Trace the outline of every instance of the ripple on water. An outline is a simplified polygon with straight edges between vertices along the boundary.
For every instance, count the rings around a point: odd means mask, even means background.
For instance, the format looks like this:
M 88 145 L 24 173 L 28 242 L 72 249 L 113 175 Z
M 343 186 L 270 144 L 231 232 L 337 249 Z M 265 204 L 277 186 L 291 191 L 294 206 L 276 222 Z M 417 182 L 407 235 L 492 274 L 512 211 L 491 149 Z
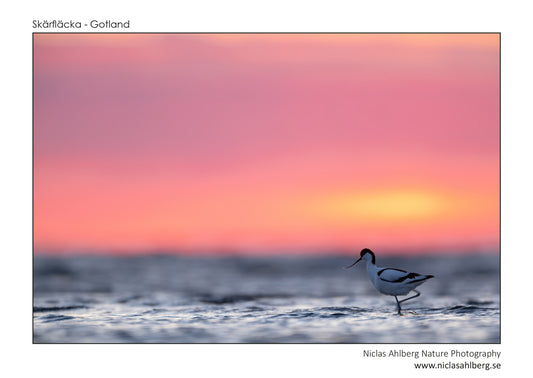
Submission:
M 323 311 L 332 312 L 339 312 L 352 314 L 357 313 L 369 312 L 370 310 L 365 308 L 355 307 L 338 307 L 332 306 L 334 307 L 321 307 L 313 309 L 315 311 L 319 312 Z
M 142 312 L 141 316 L 142 315 L 153 314 L 156 314 L 168 311 L 167 309 L 161 308 L 153 308 L 153 309 Z
M 348 307 L 321 307 L 307 310 L 301 309 L 294 310 L 287 312 L 270 316 L 269 319 L 290 318 L 292 319 L 297 318 L 337 318 L 344 317 L 355 314 L 368 312 L 367 309 Z
M 39 318 L 39 320 L 40 320 L 46 323 L 55 322 L 65 320 L 75 319 L 75 317 L 71 316 L 64 315 L 58 314 L 49 314 Z
M 256 301 L 261 299 L 284 298 L 290 297 L 288 295 L 282 294 L 236 294 L 232 295 L 220 296 L 206 295 L 202 296 L 199 300 L 200 302 L 210 304 L 230 304 L 242 302 L 247 302 Z
M 453 306 L 446 309 L 446 312 L 450 313 L 465 314 L 474 314 L 478 312 L 484 312 L 494 310 L 496 310 L 496 308 L 492 308 L 484 307 L 473 305 L 455 305 L 457 306 Z
M 33 312 L 50 312 L 59 311 L 70 310 L 81 309 L 85 309 L 89 308 L 87 306 L 79 305 L 75 305 L 71 306 L 45 306 L 41 307 L 37 306 L 33 307 Z

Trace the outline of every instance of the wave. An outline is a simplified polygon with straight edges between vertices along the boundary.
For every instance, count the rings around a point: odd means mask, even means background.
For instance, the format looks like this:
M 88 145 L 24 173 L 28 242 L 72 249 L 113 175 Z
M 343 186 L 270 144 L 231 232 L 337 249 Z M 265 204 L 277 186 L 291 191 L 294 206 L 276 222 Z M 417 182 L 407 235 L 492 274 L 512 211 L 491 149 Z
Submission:
M 50 315 L 46 315 L 39 318 L 40 321 L 47 323 L 51 322 L 55 322 L 64 320 L 68 320 L 75 319 L 75 317 L 71 316 L 64 315 L 60 314 L 48 314 Z
M 264 299 L 283 298 L 287 298 L 291 296 L 283 294 L 234 294 L 236 295 L 216 296 L 208 295 L 200 297 L 199 301 L 203 303 L 212 304 L 227 304 L 243 302 L 254 301 Z
M 89 308 L 87 306 L 79 305 L 73 305 L 71 306 L 58 306 L 42 307 L 36 306 L 38 307 L 33 306 L 33 312 L 50 312 L 59 311 L 70 310 L 81 309 L 85 309 Z

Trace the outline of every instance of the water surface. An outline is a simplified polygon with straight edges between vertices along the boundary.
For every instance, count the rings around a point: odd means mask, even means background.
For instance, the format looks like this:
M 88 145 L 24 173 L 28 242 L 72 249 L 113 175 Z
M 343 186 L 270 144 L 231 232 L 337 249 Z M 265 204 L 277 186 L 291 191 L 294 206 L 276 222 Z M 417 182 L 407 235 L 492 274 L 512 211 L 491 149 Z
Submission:
M 162 255 L 137 257 L 103 257 L 99 256 L 51 257 L 36 256 L 34 260 L 34 343 L 500 343 L 499 255 L 435 256 L 419 258 L 378 258 L 378 265 L 396 267 L 437 276 L 419 287 L 422 296 L 402 304 L 403 316 L 397 316 L 394 297 L 381 295 L 372 286 L 362 265 L 345 271 L 342 267 L 355 261 L 349 257 L 253 257 L 201 258 Z

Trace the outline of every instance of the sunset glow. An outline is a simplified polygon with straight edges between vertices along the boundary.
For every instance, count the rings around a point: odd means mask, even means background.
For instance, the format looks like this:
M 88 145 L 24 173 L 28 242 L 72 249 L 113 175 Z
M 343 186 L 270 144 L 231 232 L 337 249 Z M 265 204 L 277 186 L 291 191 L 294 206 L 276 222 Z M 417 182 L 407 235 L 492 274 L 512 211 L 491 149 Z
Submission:
M 386 250 L 473 249 L 498 249 L 499 237 L 499 34 L 34 34 L 34 250 L 71 252 L 75 251 L 132 252 L 158 250 L 182 252 L 219 251 L 275 252 L 280 251 L 346 251 L 369 247 Z

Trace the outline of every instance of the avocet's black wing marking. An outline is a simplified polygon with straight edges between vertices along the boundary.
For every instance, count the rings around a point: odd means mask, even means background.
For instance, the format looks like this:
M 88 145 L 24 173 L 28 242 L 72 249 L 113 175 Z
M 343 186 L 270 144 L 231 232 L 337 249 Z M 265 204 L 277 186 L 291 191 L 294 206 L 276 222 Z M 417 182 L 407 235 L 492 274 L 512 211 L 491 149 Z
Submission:
M 422 275 L 417 273 L 404 271 L 404 270 L 392 268 L 385 268 L 380 270 L 379 270 L 377 274 L 380 279 L 387 282 L 398 283 L 402 282 L 411 283 L 419 282 L 427 279 L 433 277 L 429 275 Z

